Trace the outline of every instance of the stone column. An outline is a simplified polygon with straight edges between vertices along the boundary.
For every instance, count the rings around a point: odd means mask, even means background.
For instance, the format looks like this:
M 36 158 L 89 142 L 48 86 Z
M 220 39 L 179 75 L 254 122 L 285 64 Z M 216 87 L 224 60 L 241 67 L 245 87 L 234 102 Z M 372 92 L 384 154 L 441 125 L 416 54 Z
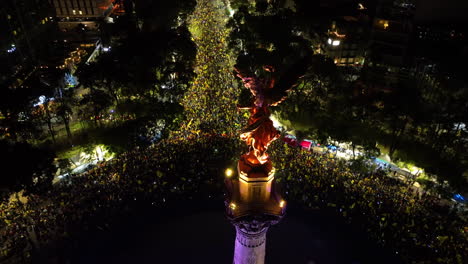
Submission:
M 269 226 L 276 223 L 278 220 L 267 217 L 259 216 L 248 216 L 240 220 L 232 222 L 234 223 L 236 230 L 236 237 L 233 264 L 264 264 L 265 258 L 266 236 Z

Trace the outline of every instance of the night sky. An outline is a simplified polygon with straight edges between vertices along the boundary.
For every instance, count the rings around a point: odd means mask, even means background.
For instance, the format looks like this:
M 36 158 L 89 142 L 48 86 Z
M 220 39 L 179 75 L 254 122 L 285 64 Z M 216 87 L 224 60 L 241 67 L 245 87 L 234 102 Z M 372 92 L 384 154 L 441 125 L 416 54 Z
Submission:
M 416 20 L 421 21 L 463 21 L 468 22 L 468 0 L 416 0 L 416 5 L 417 9 L 416 14 Z

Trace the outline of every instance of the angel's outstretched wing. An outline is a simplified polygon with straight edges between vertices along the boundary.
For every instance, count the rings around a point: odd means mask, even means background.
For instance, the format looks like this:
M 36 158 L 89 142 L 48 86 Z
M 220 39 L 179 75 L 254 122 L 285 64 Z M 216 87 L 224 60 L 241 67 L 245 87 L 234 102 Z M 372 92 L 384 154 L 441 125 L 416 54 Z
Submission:
M 235 73 L 236 71 L 236 76 L 240 78 L 242 81 L 245 87 L 251 90 L 256 88 L 259 84 L 258 83 L 258 79 L 255 73 L 248 71 L 239 69 L 238 67 L 234 67 Z M 253 90 L 252 93 L 254 93 Z
M 287 96 L 287 92 L 291 89 L 297 85 L 297 81 L 304 75 L 310 63 L 312 57 L 313 56 L 309 55 L 302 58 L 280 76 L 276 82 L 276 83 L 272 89 L 267 89 L 265 96 L 266 103 L 271 106 L 275 106 L 279 104 L 285 100 Z

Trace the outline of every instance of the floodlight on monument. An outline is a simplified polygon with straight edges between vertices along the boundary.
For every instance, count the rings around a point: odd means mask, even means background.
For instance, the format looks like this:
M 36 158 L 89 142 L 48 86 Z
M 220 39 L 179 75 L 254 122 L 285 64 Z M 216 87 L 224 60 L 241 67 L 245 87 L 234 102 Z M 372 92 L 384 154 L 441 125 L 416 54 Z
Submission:
M 232 176 L 234 173 L 232 169 L 229 168 L 225 170 L 225 174 L 227 178 L 228 176 L 228 178 Z

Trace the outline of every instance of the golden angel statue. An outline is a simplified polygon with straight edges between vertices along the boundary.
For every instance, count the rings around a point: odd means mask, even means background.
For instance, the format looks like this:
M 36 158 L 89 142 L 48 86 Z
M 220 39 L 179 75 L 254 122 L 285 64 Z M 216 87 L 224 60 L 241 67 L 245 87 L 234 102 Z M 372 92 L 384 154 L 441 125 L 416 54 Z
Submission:
M 239 109 L 246 109 L 250 111 L 250 116 L 248 120 L 248 126 L 241 130 L 241 139 L 246 142 L 250 149 L 248 153 L 244 154 L 241 159 L 249 166 L 259 166 L 265 164 L 270 160 L 266 151 L 271 142 L 279 138 L 280 134 L 273 125 L 273 123 L 270 119 L 270 114 L 269 107 L 278 105 L 286 99 L 288 91 L 297 85 L 297 80 L 303 76 L 309 64 L 310 56 L 306 56 L 295 64 L 285 72 L 279 76 L 275 72 L 274 66 L 264 66 L 263 70 L 270 73 L 270 77 L 262 78 L 258 77 L 255 73 L 243 71 L 236 67 L 235 70 L 238 76 L 242 81 L 245 87 L 249 89 L 254 97 L 251 106 L 245 107 L 239 107 Z

